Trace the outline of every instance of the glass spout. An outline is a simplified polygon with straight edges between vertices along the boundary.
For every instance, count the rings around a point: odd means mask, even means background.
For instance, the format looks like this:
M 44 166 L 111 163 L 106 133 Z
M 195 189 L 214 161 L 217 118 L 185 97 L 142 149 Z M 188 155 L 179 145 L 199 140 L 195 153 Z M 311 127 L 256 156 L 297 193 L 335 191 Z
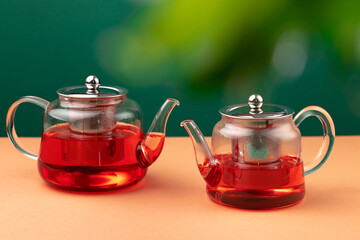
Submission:
M 208 185 L 213 186 L 217 186 L 221 179 L 221 169 L 218 160 L 213 157 L 211 152 L 205 140 L 203 135 L 198 127 L 193 120 L 186 120 L 181 122 L 181 126 L 185 128 L 190 136 L 193 144 L 196 157 L 197 164 L 200 172 L 203 178 L 204 178 Z
M 137 153 L 138 162 L 143 169 L 151 165 L 159 156 L 162 150 L 164 144 L 166 128 L 167 121 L 170 114 L 175 106 L 180 104 L 178 100 L 170 98 L 168 98 L 158 111 L 145 137 L 138 146 Z

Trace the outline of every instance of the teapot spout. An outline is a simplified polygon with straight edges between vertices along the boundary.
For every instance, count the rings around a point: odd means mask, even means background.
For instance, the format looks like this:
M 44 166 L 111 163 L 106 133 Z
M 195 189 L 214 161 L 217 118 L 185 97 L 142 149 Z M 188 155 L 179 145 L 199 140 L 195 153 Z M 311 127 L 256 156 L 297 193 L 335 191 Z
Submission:
M 138 146 L 137 151 L 137 157 L 140 167 L 146 168 L 151 165 L 159 156 L 162 150 L 164 144 L 166 128 L 167 121 L 170 114 L 175 106 L 180 104 L 178 100 L 170 98 L 168 98 L 158 111 L 145 137 Z
M 217 159 L 214 158 L 205 140 L 203 135 L 198 127 L 193 120 L 186 120 L 181 122 L 181 126 L 185 128 L 190 136 L 193 144 L 197 163 L 200 172 L 202 176 L 209 186 L 214 186 L 218 185 L 221 179 L 222 174 L 220 165 Z

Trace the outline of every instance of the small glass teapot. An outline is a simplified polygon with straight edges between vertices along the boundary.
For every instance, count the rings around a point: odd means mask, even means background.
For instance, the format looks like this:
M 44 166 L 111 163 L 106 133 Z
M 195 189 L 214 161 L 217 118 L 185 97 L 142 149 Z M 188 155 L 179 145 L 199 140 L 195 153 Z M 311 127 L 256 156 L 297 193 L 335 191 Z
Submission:
M 185 120 L 181 124 L 188 132 L 192 140 L 200 173 L 207 183 L 207 193 L 212 200 L 218 203 L 229 206 L 248 209 L 265 209 L 278 208 L 292 205 L 299 202 L 305 195 L 304 176 L 317 170 L 323 165 L 329 156 L 333 146 L 335 135 L 334 125 L 330 116 L 324 109 L 314 106 L 310 106 L 299 112 L 293 121 L 294 110 L 288 107 L 268 104 L 264 104 L 261 95 L 255 94 L 249 97 L 248 105 L 234 105 L 225 107 L 219 110 L 223 118 L 214 126 L 212 140 L 212 152 L 208 147 L 200 130 L 193 120 Z M 322 122 L 324 133 L 324 138 L 319 152 L 315 159 L 303 165 L 301 157 L 301 135 L 297 126 L 309 116 L 316 116 Z
M 148 132 L 144 138 L 142 127 L 142 111 L 136 102 L 128 98 L 126 89 L 118 87 L 100 86 L 99 79 L 95 76 L 89 76 L 86 80 L 85 86 L 66 87 L 58 90 L 58 99 L 50 103 L 43 99 L 31 96 L 22 97 L 10 106 L 7 116 L 7 134 L 14 146 L 23 154 L 38 161 L 39 173 L 46 182 L 52 185 L 66 189 L 82 191 L 97 191 L 124 187 L 138 182 L 145 176 L 147 169 L 158 157 L 163 147 L 165 135 L 166 124 L 170 113 L 179 102 L 174 99 L 167 99 L 156 115 Z M 43 132 L 40 147 L 39 156 L 24 149 L 20 143 L 14 128 L 14 118 L 17 107 L 24 102 L 29 102 L 44 108 Z

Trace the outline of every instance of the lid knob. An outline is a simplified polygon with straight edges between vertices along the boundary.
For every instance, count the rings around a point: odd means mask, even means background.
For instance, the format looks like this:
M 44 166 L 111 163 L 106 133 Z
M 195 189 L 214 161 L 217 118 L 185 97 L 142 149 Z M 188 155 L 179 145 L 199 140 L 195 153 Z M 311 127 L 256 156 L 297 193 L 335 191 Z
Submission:
M 85 84 L 88 90 L 85 92 L 88 94 L 97 94 L 99 93 L 98 89 L 100 85 L 100 81 L 95 75 L 91 75 L 86 78 Z
M 251 114 L 259 114 L 263 113 L 263 110 L 261 108 L 263 104 L 263 99 L 261 95 L 257 94 L 254 94 L 250 96 L 248 100 L 248 104 L 250 107 L 251 108 L 249 112 Z

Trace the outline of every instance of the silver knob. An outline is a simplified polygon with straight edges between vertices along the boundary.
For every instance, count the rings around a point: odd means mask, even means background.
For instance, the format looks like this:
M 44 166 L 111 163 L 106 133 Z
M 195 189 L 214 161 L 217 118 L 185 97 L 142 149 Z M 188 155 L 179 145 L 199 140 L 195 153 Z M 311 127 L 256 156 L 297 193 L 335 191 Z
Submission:
M 86 78 L 85 84 L 87 88 L 86 94 L 97 94 L 99 93 L 98 89 L 100 85 L 100 81 L 95 75 L 91 75 Z
M 257 94 L 254 94 L 250 96 L 248 100 L 248 104 L 250 107 L 251 108 L 249 112 L 251 114 L 260 114 L 264 111 L 261 108 L 263 104 L 263 99 L 261 95 Z

